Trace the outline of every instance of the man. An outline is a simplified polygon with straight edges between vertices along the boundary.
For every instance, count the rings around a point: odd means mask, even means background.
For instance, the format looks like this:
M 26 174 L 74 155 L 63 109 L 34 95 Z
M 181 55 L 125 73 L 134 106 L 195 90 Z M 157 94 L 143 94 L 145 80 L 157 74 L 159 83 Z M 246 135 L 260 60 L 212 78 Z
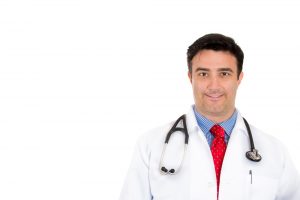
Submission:
M 180 118 L 177 124 L 171 123 L 153 130 L 143 136 L 138 142 L 134 157 L 119 200 L 202 200 L 244 200 L 248 199 L 257 200 L 300 200 L 300 178 L 285 149 L 279 141 L 252 126 L 247 130 L 247 124 L 235 107 L 236 92 L 243 78 L 242 68 L 244 55 L 241 49 L 232 38 L 219 34 L 208 34 L 195 41 L 188 49 L 187 55 L 188 67 L 188 76 L 192 86 L 195 104 L 190 109 L 185 118 Z M 183 153 L 184 135 L 177 131 L 173 134 L 165 149 L 163 144 L 167 134 L 173 125 L 183 131 L 186 126 L 189 137 L 186 153 Z M 248 134 L 251 130 L 256 149 L 252 148 L 249 153 L 251 138 Z

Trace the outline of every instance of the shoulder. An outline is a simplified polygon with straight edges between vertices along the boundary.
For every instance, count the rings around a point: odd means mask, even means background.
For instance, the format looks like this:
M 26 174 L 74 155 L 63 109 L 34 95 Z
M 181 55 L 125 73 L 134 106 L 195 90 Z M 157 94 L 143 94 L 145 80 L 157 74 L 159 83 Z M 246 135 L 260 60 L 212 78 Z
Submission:
M 162 125 L 156 127 L 151 129 L 140 136 L 138 140 L 138 143 L 143 146 L 154 146 L 154 148 L 157 144 L 161 145 L 164 144 L 166 136 L 171 129 L 175 122 L 180 119 L 181 116 L 177 116 L 177 118 L 175 118 L 171 121 Z M 198 126 L 192 109 L 191 109 L 185 114 L 186 126 L 187 130 L 188 128 L 188 133 L 194 132 L 193 131 L 195 126 Z M 183 127 L 182 121 L 178 121 L 180 122 L 175 126 L 178 127 Z
M 253 140 L 256 148 L 259 149 L 259 147 L 264 148 L 264 147 L 271 148 L 281 149 L 282 148 L 282 144 L 281 143 L 277 138 L 270 134 L 265 132 L 262 130 L 258 128 L 249 122 L 249 123 L 243 118 L 241 113 L 238 112 L 238 115 L 236 125 L 235 125 L 237 129 L 242 131 L 247 135 L 245 136 L 249 137 L 249 132 L 246 127 L 247 125 L 248 124 L 249 124 L 250 132 L 252 135 Z
M 168 132 L 171 128 L 174 122 L 175 121 L 171 121 L 171 122 L 155 127 L 144 133 L 139 137 L 137 142 L 139 146 L 143 147 L 144 148 L 149 148 L 152 146 L 153 146 L 158 143 L 164 143 L 165 138 Z
M 266 142 L 270 144 L 278 146 L 282 146 L 282 144 L 279 139 L 278 139 L 274 136 L 268 133 L 267 133 L 260 129 L 250 124 L 251 131 L 253 136 L 253 138 L 254 140 L 256 136 L 258 138 L 256 139 L 263 140 L 261 141 Z
M 263 131 L 256 127 L 252 125 L 250 125 L 252 133 L 255 146 L 256 149 L 263 154 L 264 159 L 271 160 L 279 164 L 280 162 L 283 166 L 284 164 L 288 155 L 287 149 L 286 148 L 280 140 L 272 135 Z
M 155 155 L 157 156 L 161 154 L 167 132 L 168 132 L 172 125 L 172 122 L 170 122 L 160 126 L 158 126 L 142 134 L 141 135 L 138 139 L 135 146 L 134 157 L 139 159 L 140 160 L 147 166 L 149 166 L 151 158 Z

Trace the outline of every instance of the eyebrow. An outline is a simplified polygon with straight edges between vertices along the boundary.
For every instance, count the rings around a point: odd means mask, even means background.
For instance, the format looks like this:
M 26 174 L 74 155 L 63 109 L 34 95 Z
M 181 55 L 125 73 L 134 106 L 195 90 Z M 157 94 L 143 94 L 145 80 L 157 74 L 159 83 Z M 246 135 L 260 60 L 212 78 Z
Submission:
M 227 71 L 232 72 L 234 71 L 230 68 L 221 68 L 217 70 L 220 71 Z
M 198 67 L 195 71 L 195 72 L 202 71 L 210 71 L 210 69 L 208 68 Z M 230 68 L 220 68 L 216 70 L 219 71 L 228 71 L 233 73 L 233 70 Z
M 209 71 L 209 69 L 207 68 L 198 67 L 195 71 L 195 72 L 202 71 Z

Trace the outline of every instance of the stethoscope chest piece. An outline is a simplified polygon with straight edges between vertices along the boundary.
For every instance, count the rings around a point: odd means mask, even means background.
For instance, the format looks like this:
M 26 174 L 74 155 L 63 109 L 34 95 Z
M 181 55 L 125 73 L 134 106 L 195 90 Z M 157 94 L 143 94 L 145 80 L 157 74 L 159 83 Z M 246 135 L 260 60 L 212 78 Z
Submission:
M 246 157 L 250 160 L 256 162 L 262 161 L 261 160 L 262 158 L 260 154 L 257 153 L 259 152 L 255 149 L 252 150 L 247 152 L 246 153 Z
M 259 154 L 257 149 L 255 149 L 253 138 L 250 127 L 246 119 L 244 118 L 243 118 L 248 134 L 249 139 L 250 143 L 250 151 L 247 151 L 246 154 L 246 158 L 252 161 L 257 162 L 261 161 L 262 158 L 260 154 Z

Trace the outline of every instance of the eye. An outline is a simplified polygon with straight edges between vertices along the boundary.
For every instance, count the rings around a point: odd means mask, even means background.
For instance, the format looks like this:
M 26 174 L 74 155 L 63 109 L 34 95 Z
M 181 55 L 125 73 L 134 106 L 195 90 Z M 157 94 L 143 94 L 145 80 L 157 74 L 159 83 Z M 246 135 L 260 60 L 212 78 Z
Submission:
M 232 75 L 228 72 L 221 72 L 221 76 L 229 76 Z
M 208 75 L 208 73 L 206 72 L 201 72 L 197 75 L 204 77 L 207 77 Z

